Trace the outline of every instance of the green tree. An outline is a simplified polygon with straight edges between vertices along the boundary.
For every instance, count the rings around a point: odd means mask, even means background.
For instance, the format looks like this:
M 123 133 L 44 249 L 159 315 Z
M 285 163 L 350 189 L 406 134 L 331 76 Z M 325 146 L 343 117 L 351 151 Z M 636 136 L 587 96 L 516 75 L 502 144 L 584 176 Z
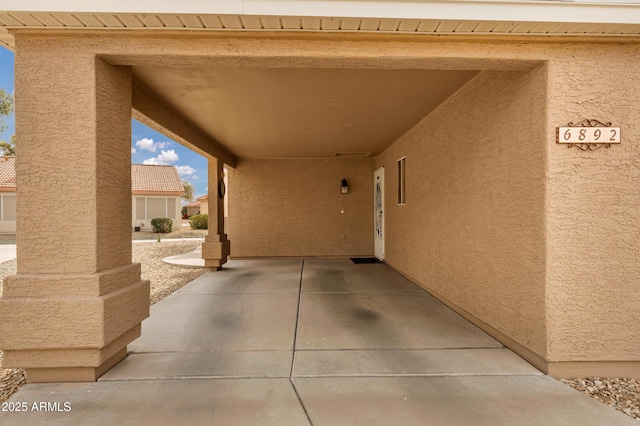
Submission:
M 188 202 L 192 202 L 194 198 L 194 190 L 193 185 L 189 182 L 183 179 L 182 182 L 183 187 L 185 192 L 182 196 L 182 199 Z
M 8 127 L 6 123 L 5 118 L 11 115 L 14 110 L 14 101 L 13 96 L 7 93 L 4 89 L 0 89 L 0 133 L 6 131 Z M 8 141 L 0 140 L 0 149 L 3 153 L 3 155 L 10 156 L 15 156 L 15 135 L 12 135 Z

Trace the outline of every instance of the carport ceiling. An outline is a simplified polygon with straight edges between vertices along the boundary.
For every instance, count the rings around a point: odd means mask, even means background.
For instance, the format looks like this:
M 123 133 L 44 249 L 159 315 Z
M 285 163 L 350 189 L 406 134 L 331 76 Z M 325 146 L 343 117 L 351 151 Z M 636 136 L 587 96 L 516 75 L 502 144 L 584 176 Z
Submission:
M 134 75 L 237 157 L 248 158 L 331 157 L 336 153 L 380 153 L 432 111 L 473 77 L 478 71 L 394 70 L 375 69 L 203 68 L 178 68 L 134 67 Z

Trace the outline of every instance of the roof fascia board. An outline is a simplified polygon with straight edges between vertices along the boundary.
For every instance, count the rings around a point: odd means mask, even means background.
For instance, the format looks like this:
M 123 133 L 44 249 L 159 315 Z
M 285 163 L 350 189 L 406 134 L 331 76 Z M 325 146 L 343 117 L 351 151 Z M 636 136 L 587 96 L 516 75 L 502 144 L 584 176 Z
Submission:
M 472 20 L 538 22 L 605 23 L 634 24 L 640 23 L 640 0 L 587 0 L 571 1 L 549 0 L 536 1 L 518 0 L 438 0 L 433 1 L 409 0 L 231 0 L 204 1 L 200 0 L 138 0 L 134 2 L 127 0 L 114 0 L 107 2 L 89 2 L 77 0 L 60 0 L 56 2 L 37 0 L 4 0 L 0 12 L 118 13 L 218 14 L 223 15 L 322 17 L 399 19 L 457 20 Z

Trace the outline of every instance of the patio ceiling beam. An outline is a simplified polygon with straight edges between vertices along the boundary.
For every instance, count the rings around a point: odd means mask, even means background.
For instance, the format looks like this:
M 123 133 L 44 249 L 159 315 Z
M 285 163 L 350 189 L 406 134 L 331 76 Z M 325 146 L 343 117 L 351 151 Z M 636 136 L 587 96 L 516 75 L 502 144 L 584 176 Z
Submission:
M 180 111 L 169 104 L 138 80 L 134 79 L 132 91 L 132 117 L 144 124 L 169 137 L 202 155 L 214 157 L 231 168 L 235 168 L 237 159 L 217 141 L 183 115 Z

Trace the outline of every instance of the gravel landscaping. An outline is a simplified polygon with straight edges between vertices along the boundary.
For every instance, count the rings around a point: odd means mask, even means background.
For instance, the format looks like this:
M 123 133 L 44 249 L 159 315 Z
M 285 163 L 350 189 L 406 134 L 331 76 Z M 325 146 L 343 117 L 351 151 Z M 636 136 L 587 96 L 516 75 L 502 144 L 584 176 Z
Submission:
M 579 391 L 580 391 L 640 421 L 640 380 L 620 378 L 600 378 L 596 377 L 568 380 L 560 380 L 564 383 Z
M 161 260 L 166 257 L 189 252 L 201 245 L 201 240 L 189 241 L 172 241 L 164 238 L 161 243 L 153 242 L 144 242 L 134 243 L 132 259 L 134 263 L 142 263 L 142 278 L 151 281 L 151 289 L 150 302 L 154 304 L 205 273 L 205 269 L 195 268 L 184 268 L 166 264 Z M 640 421 L 640 380 L 620 378 L 582 378 L 571 380 L 560 380 L 565 384 L 594 398 Z M 0 402 L 5 401 L 19 389 L 25 382 L 23 369 L 4 369 L 0 368 Z M 17 261 L 13 260 L 0 264 L 0 279 L 6 275 L 15 273 Z M 0 367 L 2 364 L 2 351 L 0 351 Z M 2 289 L 0 285 L 0 298 L 2 295 Z
M 141 272 L 142 278 L 151 281 L 151 288 L 150 301 L 152 305 L 156 303 L 182 287 L 205 273 L 205 268 L 186 268 L 167 264 L 161 261 L 163 258 L 189 252 L 200 246 L 202 242 L 201 240 L 189 241 L 176 241 L 164 240 L 160 243 L 154 242 L 142 242 L 133 244 L 132 262 L 141 264 Z

